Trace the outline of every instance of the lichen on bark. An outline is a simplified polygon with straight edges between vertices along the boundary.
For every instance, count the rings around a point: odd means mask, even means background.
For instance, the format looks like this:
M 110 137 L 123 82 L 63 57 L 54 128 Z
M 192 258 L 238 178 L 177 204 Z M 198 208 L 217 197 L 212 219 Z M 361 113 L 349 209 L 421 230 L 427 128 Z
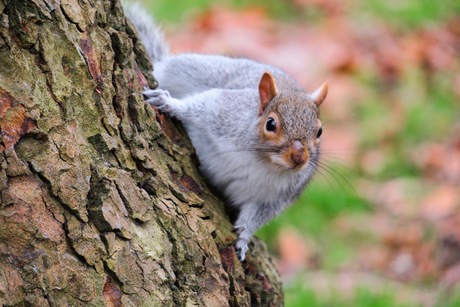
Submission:
M 262 243 L 256 240 L 246 263 L 241 264 L 237 259 L 232 245 L 235 238 L 221 201 L 210 191 L 196 169 L 192 146 L 182 128 L 144 103 L 141 93 L 144 86 L 155 86 L 148 59 L 132 28 L 125 18 L 119 1 L 65 0 L 2 0 L 0 4 L 0 174 L 0 304 L 26 306 L 161 306 L 219 306 L 282 305 L 281 287 L 278 275 Z

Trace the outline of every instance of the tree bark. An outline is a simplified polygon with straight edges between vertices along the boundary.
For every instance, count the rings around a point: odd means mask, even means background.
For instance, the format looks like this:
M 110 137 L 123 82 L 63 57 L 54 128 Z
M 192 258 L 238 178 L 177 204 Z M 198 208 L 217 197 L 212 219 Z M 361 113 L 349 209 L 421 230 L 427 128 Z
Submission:
M 192 146 L 182 128 L 144 103 L 141 93 L 143 87 L 155 84 L 148 59 L 131 26 L 126 21 L 119 1 L 69 0 L 0 0 L 0 192 L 0 306 L 276 306 L 284 304 L 279 276 L 263 244 L 254 239 L 248 259 L 243 265 L 237 260 L 233 246 L 235 238 L 221 201 L 210 192 L 197 170 Z

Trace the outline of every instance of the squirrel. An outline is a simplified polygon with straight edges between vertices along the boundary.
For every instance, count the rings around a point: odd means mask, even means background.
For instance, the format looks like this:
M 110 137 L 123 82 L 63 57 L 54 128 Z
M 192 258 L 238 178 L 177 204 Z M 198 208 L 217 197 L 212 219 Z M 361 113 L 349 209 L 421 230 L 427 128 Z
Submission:
M 241 262 L 245 260 L 249 242 L 255 231 L 279 214 L 295 201 L 310 180 L 318 166 L 320 154 L 320 139 L 322 128 L 318 108 L 326 97 L 328 89 L 327 81 L 311 93 L 304 91 L 297 81 L 277 67 L 242 58 L 232 58 L 218 55 L 190 54 L 171 55 L 162 33 L 149 15 L 139 5 L 125 5 L 125 14 L 134 25 L 154 65 L 154 76 L 160 86 L 156 89 L 146 89 L 143 93 L 147 103 L 181 121 L 196 151 L 200 164 L 199 169 L 208 182 L 226 197 L 226 205 L 239 211 L 233 229 L 238 235 L 235 246 L 236 253 Z

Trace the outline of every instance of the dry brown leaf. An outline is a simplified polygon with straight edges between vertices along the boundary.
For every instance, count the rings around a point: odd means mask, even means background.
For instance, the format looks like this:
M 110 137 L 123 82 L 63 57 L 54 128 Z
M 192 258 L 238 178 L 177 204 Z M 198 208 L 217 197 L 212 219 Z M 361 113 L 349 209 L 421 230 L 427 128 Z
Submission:
M 428 194 L 421 202 L 421 215 L 426 219 L 433 222 L 442 220 L 460 208 L 460 191 L 458 187 L 444 185 L 436 188 L 428 193 Z
M 307 267 L 309 263 L 313 256 L 306 243 L 305 238 L 300 235 L 296 230 L 288 228 L 284 228 L 278 236 L 277 241 L 278 253 L 279 251 L 278 267 L 280 271 L 285 274 L 295 273 Z
M 436 254 L 438 263 L 441 268 L 447 268 L 452 266 L 460 262 L 460 211 L 457 212 L 446 218 L 438 224 L 438 234 L 436 250 Z

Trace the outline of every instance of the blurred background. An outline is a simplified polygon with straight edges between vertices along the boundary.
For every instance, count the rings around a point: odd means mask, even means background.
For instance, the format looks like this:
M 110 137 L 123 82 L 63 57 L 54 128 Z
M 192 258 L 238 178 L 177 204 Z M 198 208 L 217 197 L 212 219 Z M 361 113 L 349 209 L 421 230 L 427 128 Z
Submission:
M 266 242 L 283 278 L 286 296 L 286 306 L 460 306 L 460 0 L 402 0 L 272 0 L 246 1 L 240 0 L 214 1 L 144 0 L 144 4 L 163 27 L 174 52 L 199 52 L 251 58 L 278 66 L 296 77 L 308 91 L 329 80 L 329 95 L 321 107 L 323 127 L 323 159 L 316 178 L 293 206 L 258 232 L 258 236 Z

